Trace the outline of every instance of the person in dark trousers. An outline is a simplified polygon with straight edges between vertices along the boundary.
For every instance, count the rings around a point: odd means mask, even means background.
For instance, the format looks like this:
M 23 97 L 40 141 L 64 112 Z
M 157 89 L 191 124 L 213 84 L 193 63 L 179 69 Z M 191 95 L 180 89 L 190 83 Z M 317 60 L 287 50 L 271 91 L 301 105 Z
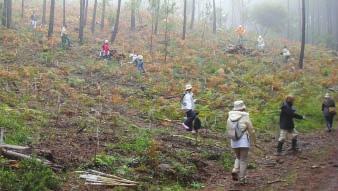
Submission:
M 322 110 L 326 123 L 328 133 L 329 132 L 331 132 L 333 127 L 333 119 L 336 114 L 335 102 L 330 96 L 327 92 L 324 97 L 324 100 L 322 104 Z
M 69 48 L 70 46 L 70 39 L 69 39 L 67 31 L 66 26 L 63 26 L 61 29 L 61 44 L 62 48 Z
M 192 133 L 196 133 L 195 129 L 193 129 L 193 122 L 196 117 L 196 114 L 194 110 L 195 109 L 195 105 L 196 99 L 193 99 L 192 86 L 191 84 L 187 84 L 185 87 L 185 92 L 181 102 L 182 110 L 185 111 L 186 115 L 186 119 L 182 125 L 187 131 L 191 131 Z
M 292 134 L 292 148 L 293 152 L 298 150 L 297 143 L 298 132 L 295 128 L 293 118 L 300 119 L 304 119 L 304 117 L 303 116 L 296 113 L 296 109 L 293 106 L 294 100 L 295 100 L 294 96 L 290 95 L 288 95 L 283 103 L 281 107 L 280 118 L 280 134 L 277 147 L 277 155 L 281 155 L 284 142 L 288 134 Z

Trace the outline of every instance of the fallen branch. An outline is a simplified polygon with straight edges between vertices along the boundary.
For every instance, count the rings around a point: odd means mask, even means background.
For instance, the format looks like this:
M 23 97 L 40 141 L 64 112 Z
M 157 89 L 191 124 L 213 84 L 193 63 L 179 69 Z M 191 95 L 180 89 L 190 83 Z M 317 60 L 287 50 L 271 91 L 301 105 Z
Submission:
M 92 185 L 111 186 L 118 186 L 133 187 L 137 186 L 138 182 L 133 181 L 122 178 L 114 175 L 108 174 L 90 169 L 86 171 L 76 171 L 76 173 L 81 173 L 79 177 L 86 180 L 85 184 L 88 185 Z
M 279 180 L 269 181 L 268 180 L 268 184 L 271 184 L 281 182 L 286 182 L 286 180 L 277 179 Z
M 0 144 L 0 148 L 6 148 L 18 150 L 26 150 L 30 148 L 28 147 L 14 145 L 4 144 Z

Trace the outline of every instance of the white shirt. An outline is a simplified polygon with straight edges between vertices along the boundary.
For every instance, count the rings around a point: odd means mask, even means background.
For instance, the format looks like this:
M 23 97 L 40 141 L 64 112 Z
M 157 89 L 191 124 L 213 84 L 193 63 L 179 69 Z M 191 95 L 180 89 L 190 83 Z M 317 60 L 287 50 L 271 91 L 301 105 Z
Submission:
M 193 98 L 193 93 L 191 92 L 187 92 L 187 94 L 186 92 L 182 101 L 182 109 L 185 110 L 194 110 L 195 108 L 195 100 Z
M 289 50 L 286 48 L 285 48 L 282 50 L 283 56 L 290 56 L 291 55 Z

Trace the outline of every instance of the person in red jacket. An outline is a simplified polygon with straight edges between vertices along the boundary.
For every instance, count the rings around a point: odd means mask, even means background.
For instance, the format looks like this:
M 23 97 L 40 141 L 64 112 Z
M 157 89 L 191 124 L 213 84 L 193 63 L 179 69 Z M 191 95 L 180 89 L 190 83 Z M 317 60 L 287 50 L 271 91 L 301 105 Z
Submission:
M 108 58 L 110 53 L 109 42 L 108 40 L 105 40 L 103 45 L 102 46 L 102 55 L 104 58 Z

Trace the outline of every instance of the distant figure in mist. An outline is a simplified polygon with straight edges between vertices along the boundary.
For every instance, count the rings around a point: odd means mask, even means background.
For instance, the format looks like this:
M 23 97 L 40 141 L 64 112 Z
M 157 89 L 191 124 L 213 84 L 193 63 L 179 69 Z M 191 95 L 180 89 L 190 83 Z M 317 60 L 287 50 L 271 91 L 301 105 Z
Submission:
M 145 73 L 144 65 L 143 56 L 142 55 L 138 55 L 137 60 L 136 58 L 137 65 L 136 65 L 139 72 L 144 73 Z
M 238 37 L 238 45 L 239 45 L 243 46 L 244 40 L 244 36 L 246 32 L 246 29 L 241 25 L 239 25 L 236 29 L 235 31 Z
M 104 59 L 109 58 L 110 54 L 110 52 L 109 41 L 107 40 L 105 40 L 101 48 L 101 52 L 100 56 L 104 58 Z
M 335 102 L 327 92 L 324 97 L 324 100 L 322 104 L 322 110 L 326 123 L 328 133 L 329 132 L 331 132 L 333 127 L 333 119 L 336 114 L 336 111 Z
M 129 56 L 132 60 L 130 61 L 132 62 L 128 62 L 135 65 L 136 67 L 137 65 L 138 54 L 136 54 L 130 53 Z
M 33 29 L 36 29 L 37 23 L 37 15 L 36 17 L 35 12 L 34 10 L 31 16 L 31 25 Z
M 287 64 L 290 58 L 291 54 L 287 47 L 288 46 L 284 46 L 284 48 L 282 50 L 281 54 L 283 57 L 283 63 Z
M 62 48 L 69 48 L 70 46 L 70 40 L 68 36 L 66 26 L 63 26 L 61 30 L 61 42 Z
M 257 40 L 257 47 L 258 51 L 263 52 L 264 52 L 265 47 L 265 43 L 263 37 L 260 35 Z

